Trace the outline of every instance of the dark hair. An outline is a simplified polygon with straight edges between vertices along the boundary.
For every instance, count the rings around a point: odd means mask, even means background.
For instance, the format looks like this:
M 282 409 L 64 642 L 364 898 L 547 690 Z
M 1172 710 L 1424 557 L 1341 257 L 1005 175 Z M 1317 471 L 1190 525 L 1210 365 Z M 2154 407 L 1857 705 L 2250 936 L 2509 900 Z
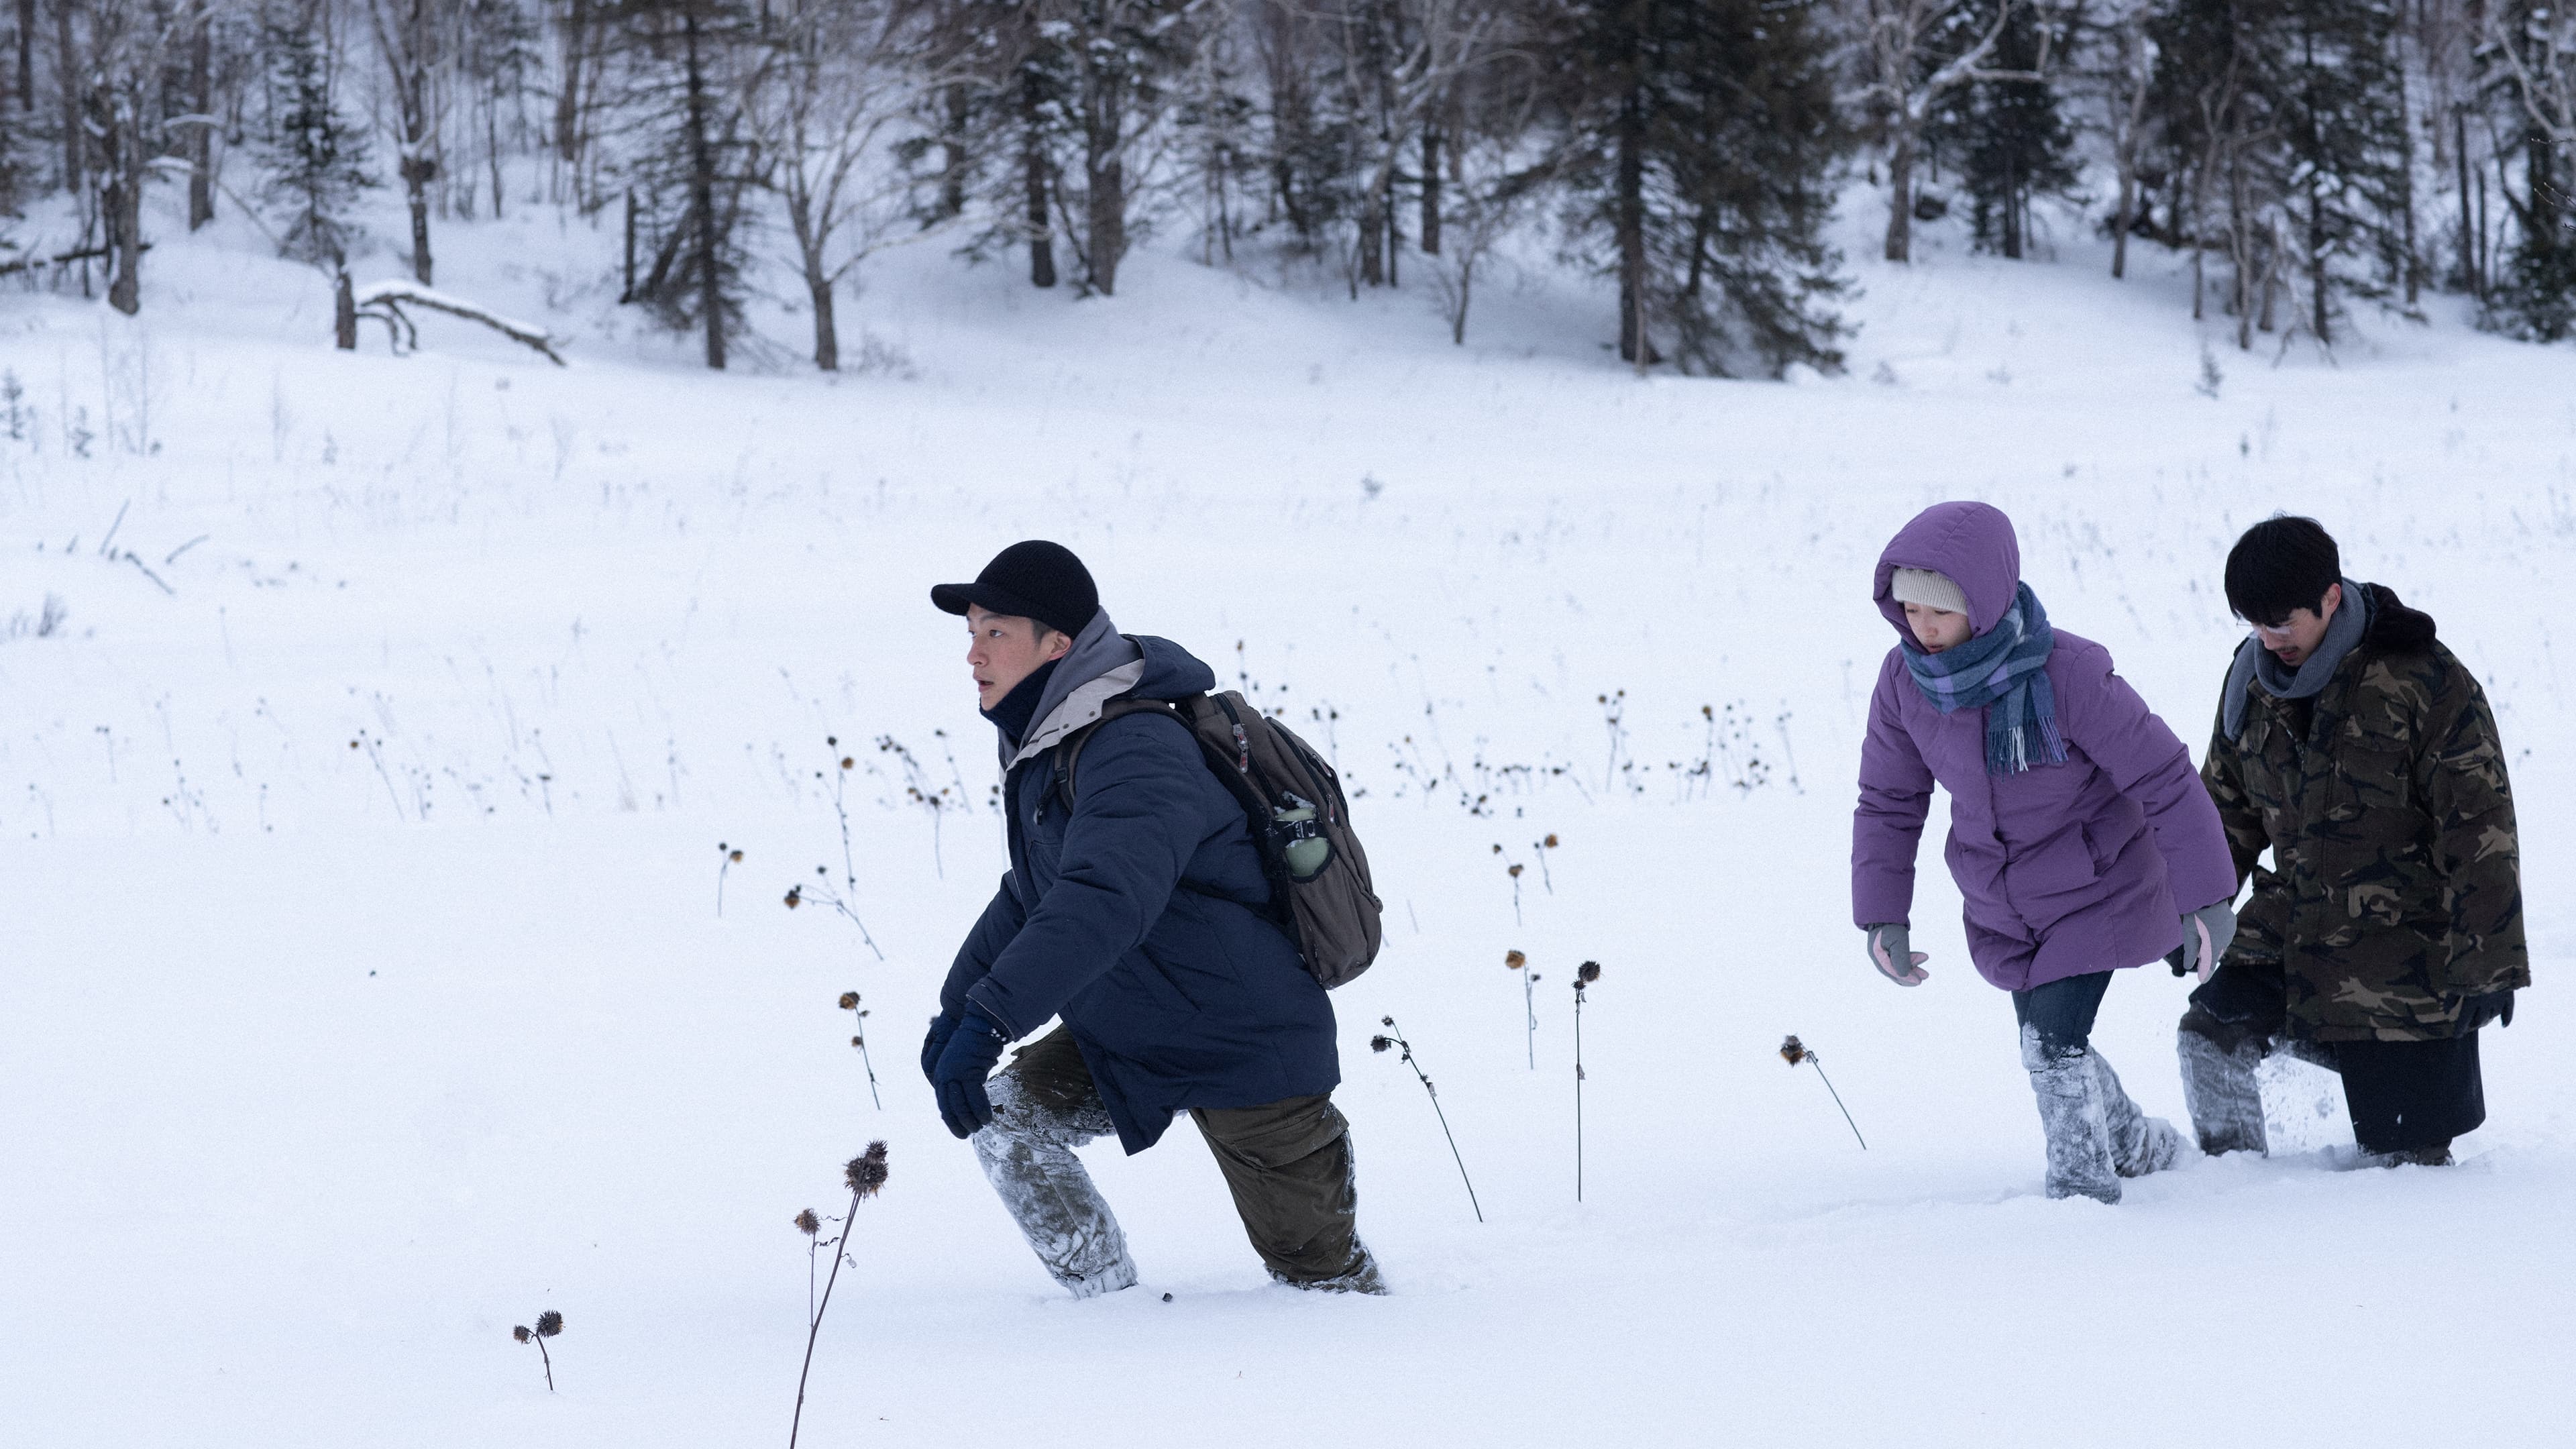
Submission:
M 2236 615 L 2257 626 L 2277 627 L 2299 608 L 2322 612 L 2325 594 L 2342 578 L 2339 550 L 2333 538 L 2312 518 L 2277 515 L 2249 528 L 2232 549 L 2225 564 L 2224 586 L 2228 604 Z

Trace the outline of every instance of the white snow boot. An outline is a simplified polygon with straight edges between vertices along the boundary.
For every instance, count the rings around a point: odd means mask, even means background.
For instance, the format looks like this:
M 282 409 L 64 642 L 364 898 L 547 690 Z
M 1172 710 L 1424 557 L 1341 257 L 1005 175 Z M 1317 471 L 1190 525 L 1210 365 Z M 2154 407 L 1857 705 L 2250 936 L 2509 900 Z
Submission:
M 2103 1073 L 2095 1068 L 2093 1054 L 2082 1048 L 2071 1054 L 2053 1055 L 2041 1046 L 2035 1031 L 2025 1026 L 2022 1037 L 2024 1063 L 2030 1075 L 2046 1140 L 2047 1161 L 2046 1194 L 2051 1198 L 2086 1196 L 2111 1205 L 2120 1202 L 2123 1193 L 2115 1163 Z
M 2265 1119 L 2256 1070 L 2265 1055 L 2264 1042 L 2257 1037 L 2240 1037 L 2229 1048 L 2196 1029 L 2188 1015 L 2176 1035 L 2185 1099 L 2202 1152 L 2214 1156 L 2233 1151 L 2249 1151 L 2263 1156 L 2268 1150 Z
M 1082 1108 L 1069 1110 L 1035 1100 L 1009 1072 L 989 1083 L 994 1120 L 970 1139 L 988 1178 L 1048 1273 L 1077 1298 L 1098 1296 L 1134 1286 L 1139 1278 L 1117 1221 L 1072 1149 L 1116 1130 L 1097 1098 Z
M 2146 1117 L 2125 1092 L 2112 1066 L 2098 1053 L 2087 1049 L 2086 1059 L 2094 1069 L 2105 1112 L 2114 1167 L 2120 1178 L 2135 1178 L 2172 1168 L 2179 1159 L 2183 1144 L 2179 1132 L 2165 1119 Z

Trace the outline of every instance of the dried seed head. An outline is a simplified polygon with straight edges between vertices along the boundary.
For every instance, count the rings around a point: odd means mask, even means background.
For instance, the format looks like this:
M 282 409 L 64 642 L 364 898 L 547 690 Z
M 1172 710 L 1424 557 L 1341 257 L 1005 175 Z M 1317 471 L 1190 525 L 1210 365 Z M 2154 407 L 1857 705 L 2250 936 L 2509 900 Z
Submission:
M 801 901 L 801 885 L 790 887 L 784 898 L 784 903 L 787 908 L 792 909 L 798 907 Z
M 883 1140 L 871 1142 L 861 1155 L 851 1160 L 845 1167 L 845 1181 L 857 1197 L 874 1196 L 888 1180 L 887 1145 Z
M 1578 967 L 1577 978 L 1580 984 L 1590 984 L 1600 979 L 1601 969 L 1599 963 L 1592 961 L 1585 961 Z
M 728 858 L 730 862 L 739 863 L 744 859 L 744 852 L 739 849 L 734 849 L 729 852 Z
M 1551 832 L 1545 836 L 1542 842 L 1543 847 L 1547 849 L 1554 849 L 1559 847 L 1559 839 L 1557 835 Z
M 860 1035 L 854 1035 L 851 1039 L 851 1044 L 854 1049 L 864 1050 L 864 1037 Z
M 535 1325 L 535 1332 L 540 1337 L 550 1337 L 559 1335 L 563 1331 L 564 1323 L 563 1317 L 558 1311 L 548 1310 L 540 1314 Z
M 1498 842 L 1492 846 L 1492 853 L 1499 855 L 1503 853 L 1503 848 Z
M 837 736 L 827 736 L 826 742 L 828 747 L 837 748 Z
M 525 1324 L 513 1327 L 512 1333 L 515 1341 L 523 1344 L 531 1341 L 533 1336 L 530 1329 Z
M 1523 969 L 1527 963 L 1527 959 L 1522 951 L 1515 949 L 1506 951 L 1505 962 L 1507 969 L 1516 970 Z
M 1382 1016 L 1382 1025 L 1391 1029 L 1396 1026 L 1391 1015 Z
M 1779 1051 L 1784 1060 L 1793 1067 L 1811 1055 L 1796 1036 L 1790 1035 L 1785 1037 Z
M 838 999 L 839 1008 L 846 1010 L 856 1010 L 860 999 L 859 993 L 852 991 L 841 993 Z
M 1524 868 L 1520 863 L 1511 863 L 1507 872 L 1510 877 L 1516 879 L 1522 875 Z
M 819 1231 L 820 1221 L 816 1214 L 809 1208 L 799 1212 L 793 1220 L 794 1226 L 802 1233 L 810 1238 L 815 1236 Z
M 854 761 L 851 757 L 845 756 L 839 760 L 839 768 L 845 772 L 853 767 Z
M 1392 1041 L 1386 1035 L 1374 1035 L 1370 1041 L 1370 1047 L 1373 1052 L 1382 1053 L 1389 1050 L 1393 1045 Z

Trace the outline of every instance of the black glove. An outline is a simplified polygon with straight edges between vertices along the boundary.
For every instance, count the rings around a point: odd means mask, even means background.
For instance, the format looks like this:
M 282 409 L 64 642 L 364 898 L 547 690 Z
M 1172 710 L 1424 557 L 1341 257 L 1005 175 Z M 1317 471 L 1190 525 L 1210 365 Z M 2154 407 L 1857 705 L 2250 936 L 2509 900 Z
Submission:
M 933 1018 L 923 1044 L 920 1061 L 924 1077 L 936 1085 L 936 1068 L 940 1055 L 957 1027 L 957 1020 L 943 1015 Z
M 2460 997 L 2459 1029 L 2462 1034 L 2493 1024 L 2509 1026 L 2513 1016 L 2513 989 Z
M 993 1111 L 985 1084 L 1007 1041 L 1000 1029 L 971 1009 L 965 1014 L 943 1048 L 931 1076 L 942 1117 L 952 1134 L 963 1140 L 993 1120 Z

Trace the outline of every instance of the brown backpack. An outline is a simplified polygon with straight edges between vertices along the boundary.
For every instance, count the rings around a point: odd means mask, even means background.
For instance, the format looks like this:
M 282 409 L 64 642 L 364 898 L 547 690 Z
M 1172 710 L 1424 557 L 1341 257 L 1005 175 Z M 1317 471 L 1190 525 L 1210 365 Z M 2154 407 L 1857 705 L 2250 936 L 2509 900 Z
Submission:
M 1058 752 L 1057 783 L 1064 803 L 1071 808 L 1079 753 L 1100 724 L 1126 715 L 1153 712 L 1170 715 L 1192 731 L 1212 772 L 1239 801 L 1272 888 L 1273 917 L 1288 932 L 1309 971 L 1328 989 L 1343 985 L 1369 968 L 1381 947 L 1381 906 L 1336 773 L 1294 732 L 1248 703 L 1237 691 L 1164 700 L 1118 698 L 1105 704 L 1100 720 L 1069 735 Z

